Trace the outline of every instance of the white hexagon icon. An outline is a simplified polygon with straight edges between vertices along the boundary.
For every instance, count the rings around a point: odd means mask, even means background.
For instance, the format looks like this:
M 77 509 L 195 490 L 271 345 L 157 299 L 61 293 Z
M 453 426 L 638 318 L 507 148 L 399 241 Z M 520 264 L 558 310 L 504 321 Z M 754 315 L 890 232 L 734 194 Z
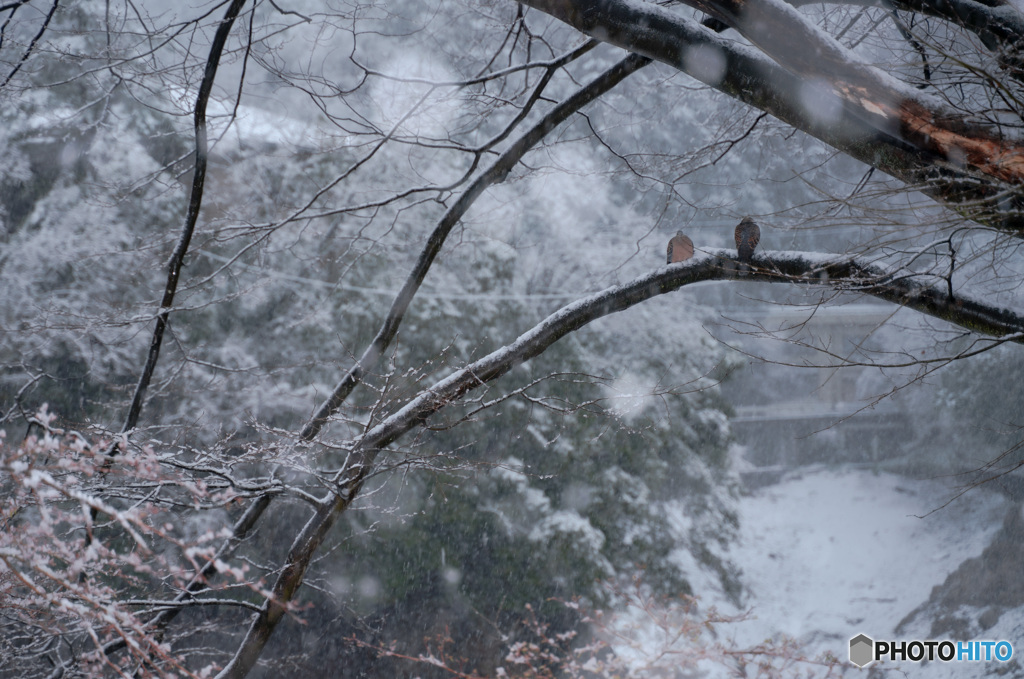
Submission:
M 873 640 L 862 633 L 850 639 L 849 656 L 851 663 L 861 668 L 873 662 Z

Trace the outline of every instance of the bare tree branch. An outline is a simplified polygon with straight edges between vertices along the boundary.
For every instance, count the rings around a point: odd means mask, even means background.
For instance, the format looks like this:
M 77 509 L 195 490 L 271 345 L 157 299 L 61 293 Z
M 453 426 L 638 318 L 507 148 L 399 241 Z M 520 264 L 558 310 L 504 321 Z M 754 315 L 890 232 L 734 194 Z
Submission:
M 374 365 L 393 340 L 408 308 L 451 230 L 465 214 L 481 194 L 491 185 L 502 182 L 525 154 L 555 128 L 584 106 L 611 89 L 629 75 L 650 63 L 648 58 L 631 54 L 554 108 L 540 121 L 520 137 L 486 170 L 474 181 L 442 217 L 428 239 L 412 271 L 394 300 L 385 320 L 374 339 L 299 434 L 302 440 L 311 440 L 316 437 L 332 414 L 338 409 L 362 378 L 366 369 Z
M 516 366 L 536 357 L 558 340 L 593 321 L 693 283 L 715 280 L 758 281 L 829 287 L 838 290 L 868 294 L 981 333 L 1024 344 L 1024 316 L 974 300 L 949 297 L 943 286 L 934 287 L 918 282 L 913 275 L 901 270 L 890 271 L 847 255 L 769 251 L 754 255 L 750 270 L 740 278 L 739 263 L 733 250 L 708 250 L 686 262 L 664 267 L 630 282 L 603 291 L 563 307 L 512 342 L 434 384 L 355 441 L 344 465 L 334 478 L 335 492 L 323 500 L 294 541 L 271 595 L 253 621 L 234 658 L 218 677 L 236 679 L 247 676 L 301 585 L 314 556 L 340 515 L 348 509 L 372 471 L 379 453 L 410 430 L 426 424 L 428 418 L 470 392 L 505 375 Z
M 187 214 L 179 239 L 168 263 L 168 274 L 161 304 L 161 310 L 157 318 L 146 363 L 135 390 L 128 414 L 121 430 L 125 434 L 136 427 L 145 396 L 155 370 L 178 284 L 181 268 L 191 240 L 202 204 L 208 158 L 206 109 L 225 44 L 234 22 L 246 0 L 232 0 L 214 36 L 196 101 L 194 112 L 195 144 L 195 156 L 193 180 Z
M 0 89 L 6 86 L 28 60 L 38 42 L 45 33 L 59 5 L 59 0 L 54 0 L 40 28 L 29 44 L 21 58 L 15 66 L 0 85 Z M 0 7 L 0 11 L 10 9 L 12 14 L 22 3 L 15 3 Z M 2 43 L 3 30 L 0 30 L 0 43 Z M 3 28 L 6 28 L 7 23 L 6 21 Z
M 630 74 L 650 63 L 649 59 L 631 54 L 556 107 L 514 143 L 478 178 L 446 213 L 432 235 L 413 272 L 393 303 L 391 311 L 374 341 L 365 351 L 360 361 L 353 366 L 331 396 L 318 411 L 318 416 L 305 426 L 299 436 L 303 440 L 312 440 L 361 379 L 365 369 L 376 361 L 393 339 L 408 307 L 449 232 L 486 188 L 503 180 L 526 152 L 575 112 L 613 87 Z M 217 558 L 222 558 L 232 552 L 251 530 L 271 503 L 273 494 L 265 493 L 252 502 L 243 516 L 232 528 L 232 536 L 220 548 Z M 206 586 L 207 579 L 216 575 L 212 563 L 195 575 L 189 587 L 175 598 L 174 603 L 186 603 L 195 592 Z M 147 623 L 154 630 L 162 629 L 176 617 L 183 608 L 167 608 Z M 124 644 L 118 639 L 103 649 L 106 654 L 120 650 Z M 157 321 L 162 334 L 161 319 L 166 319 L 166 312 Z

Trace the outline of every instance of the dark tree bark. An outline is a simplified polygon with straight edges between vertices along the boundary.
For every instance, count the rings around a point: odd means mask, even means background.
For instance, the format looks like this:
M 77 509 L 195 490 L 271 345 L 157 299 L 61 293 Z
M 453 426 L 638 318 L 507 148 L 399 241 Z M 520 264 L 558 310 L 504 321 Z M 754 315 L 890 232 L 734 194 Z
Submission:
M 586 34 L 672 66 L 819 139 L 846 154 L 883 171 L 966 213 L 973 220 L 1024 238 L 1024 200 L 1017 189 L 1024 180 L 1024 142 L 1007 137 L 1004 132 L 971 119 L 872 66 L 864 64 L 792 8 L 771 0 L 687 0 L 687 4 L 708 14 L 715 21 L 735 29 L 761 50 L 759 54 L 720 37 L 711 29 L 657 4 L 624 0 L 520 0 L 524 4 L 554 16 Z M 1012 29 L 1022 23 L 1012 10 L 1001 13 L 978 9 L 972 27 L 1020 44 Z M 717 49 L 727 64 L 721 78 L 709 73 L 693 56 L 696 48 Z M 824 118 L 807 108 L 807 88 L 816 88 L 834 111 Z
M 168 262 L 166 282 L 146 361 L 138 382 L 121 433 L 131 432 L 137 425 L 148 389 L 155 371 L 178 286 L 182 266 L 188 251 L 202 205 L 208 159 L 207 119 L 206 112 L 210 96 L 226 42 L 235 21 L 246 0 L 232 0 L 214 36 L 197 96 L 193 116 L 195 136 L 195 152 L 192 185 L 186 216 L 179 238 Z

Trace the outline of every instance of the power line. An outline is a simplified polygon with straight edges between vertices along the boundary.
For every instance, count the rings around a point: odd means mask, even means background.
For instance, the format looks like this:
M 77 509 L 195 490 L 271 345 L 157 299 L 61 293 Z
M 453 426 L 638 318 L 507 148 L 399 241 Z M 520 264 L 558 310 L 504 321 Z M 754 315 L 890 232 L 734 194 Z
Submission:
M 261 276 L 313 285 L 334 290 L 394 297 L 399 291 L 381 288 L 351 285 L 338 282 L 333 283 L 319 279 L 282 273 L 277 271 L 264 269 L 204 250 L 196 250 L 202 255 L 223 263 L 232 263 L 236 266 L 259 273 Z M 536 300 L 546 299 L 569 300 L 578 299 L 593 292 L 565 293 L 515 294 L 487 293 L 451 293 L 431 291 L 420 291 L 417 296 L 436 299 L 473 300 Z

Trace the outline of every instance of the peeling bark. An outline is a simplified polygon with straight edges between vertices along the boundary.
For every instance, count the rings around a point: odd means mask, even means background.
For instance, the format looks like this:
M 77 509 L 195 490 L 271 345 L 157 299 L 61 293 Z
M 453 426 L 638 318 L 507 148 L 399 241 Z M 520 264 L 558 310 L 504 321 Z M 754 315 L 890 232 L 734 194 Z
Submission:
M 1019 237 L 1024 237 L 1024 198 L 1018 188 L 1024 181 L 1024 141 L 1004 138 L 999 131 L 968 119 L 872 67 L 858 62 L 840 45 L 803 18 L 796 10 L 773 0 L 687 0 L 687 4 L 738 30 L 763 52 L 758 52 L 718 36 L 714 31 L 657 4 L 630 0 L 519 0 L 524 4 L 550 14 L 588 35 L 667 64 L 822 141 L 840 151 L 889 174 L 962 212 L 966 217 Z M 725 74 L 719 79 L 710 77 L 693 56 L 701 49 L 716 49 L 726 60 Z M 813 98 L 819 94 L 831 110 L 824 116 L 806 104 L 809 90 Z

